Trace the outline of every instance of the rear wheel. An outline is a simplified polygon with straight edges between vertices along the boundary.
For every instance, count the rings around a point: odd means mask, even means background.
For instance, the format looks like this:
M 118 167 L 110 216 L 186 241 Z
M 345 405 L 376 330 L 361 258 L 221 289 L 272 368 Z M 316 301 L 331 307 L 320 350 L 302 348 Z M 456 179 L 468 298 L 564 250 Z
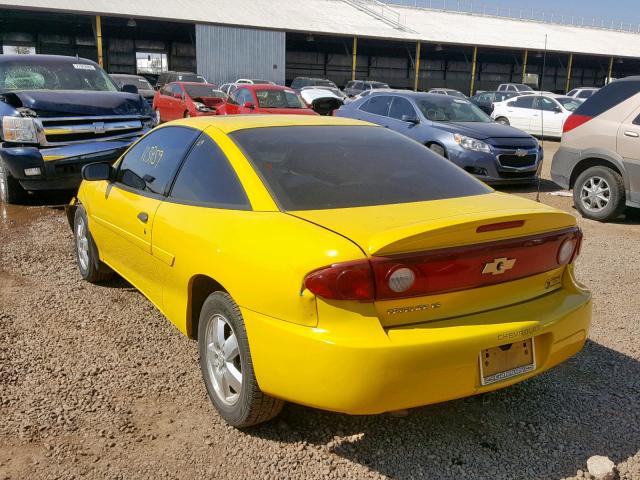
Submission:
M 509 120 L 505 117 L 497 117 L 495 121 L 500 124 L 504 125 L 509 126 L 510 124 Z
M 587 218 L 598 221 L 610 221 L 621 215 L 625 207 L 625 192 L 623 179 L 619 173 L 605 166 L 596 166 L 587 169 L 578 177 L 574 185 L 573 192 L 574 204 L 580 213 Z
M 282 408 L 284 402 L 264 394 L 259 388 L 254 372 L 246 331 L 242 315 L 237 305 L 228 293 L 219 291 L 209 295 L 203 305 L 200 315 L 198 330 L 198 338 L 201 370 L 209 397 L 223 419 L 234 427 L 247 427 L 267 421 L 278 415 Z
M 434 143 L 429 145 L 428 144 L 428 148 L 435 153 L 445 158 L 446 158 L 446 153 L 445 149 L 441 145 Z
M 4 165 L 2 160 L 0 160 L 0 201 L 9 204 L 14 204 L 23 202 L 27 196 L 27 192 L 22 187 L 16 179 L 12 177 L 8 170 Z
M 109 280 L 113 277 L 114 273 L 110 268 L 100 261 L 97 248 L 89 230 L 86 213 L 83 207 L 79 205 L 76 210 L 74 217 L 74 237 L 76 249 L 76 259 L 79 270 L 83 279 L 91 283 L 98 283 Z

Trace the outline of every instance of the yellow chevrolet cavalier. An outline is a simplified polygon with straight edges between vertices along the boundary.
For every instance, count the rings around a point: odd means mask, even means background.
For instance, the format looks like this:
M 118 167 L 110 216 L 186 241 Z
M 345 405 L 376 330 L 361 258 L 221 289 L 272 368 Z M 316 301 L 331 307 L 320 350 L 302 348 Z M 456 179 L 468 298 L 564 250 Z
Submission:
M 157 128 L 138 141 L 115 164 L 97 163 L 86 166 L 78 196 L 69 210 L 74 232 L 79 271 L 86 281 L 99 282 L 115 271 L 136 287 L 185 335 L 198 340 L 202 375 L 212 402 L 226 422 L 241 427 L 272 419 L 286 401 L 349 414 L 373 414 L 439 402 L 505 387 L 543 372 L 577 353 L 585 343 L 591 316 L 591 295 L 574 278 L 574 262 L 580 250 L 581 234 L 572 215 L 517 197 L 498 193 L 423 146 L 385 128 L 358 121 L 328 117 L 248 116 L 186 119 Z

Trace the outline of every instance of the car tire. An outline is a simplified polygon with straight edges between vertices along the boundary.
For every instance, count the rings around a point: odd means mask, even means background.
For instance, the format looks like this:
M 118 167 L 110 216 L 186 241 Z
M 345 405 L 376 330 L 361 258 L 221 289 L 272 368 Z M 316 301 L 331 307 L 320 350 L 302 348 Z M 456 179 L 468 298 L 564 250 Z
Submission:
M 505 117 L 499 117 L 495 119 L 495 122 L 506 126 L 509 126 L 510 124 L 509 120 Z
M 73 231 L 74 237 L 76 262 L 82 278 L 91 283 L 100 283 L 109 280 L 114 277 L 114 272 L 106 265 L 100 261 L 97 247 L 93 239 L 89 230 L 86 212 L 80 204 L 76 209 L 74 216 L 74 227 Z
M 4 165 L 2 160 L 0 158 L 0 202 L 7 204 L 16 204 L 23 203 L 27 197 L 27 193 L 16 179 L 12 177 L 8 170 Z
M 605 166 L 595 166 L 589 168 L 580 174 L 574 183 L 573 190 L 574 205 L 583 217 L 602 222 L 613 220 L 622 214 L 625 208 L 625 190 L 623 178 L 619 173 Z
M 238 428 L 248 427 L 268 421 L 278 415 L 284 405 L 283 401 L 264 394 L 259 388 L 254 372 L 245 325 L 239 308 L 227 292 L 218 291 L 209 295 L 205 301 L 200 313 L 198 331 L 198 342 L 202 375 L 209 397 L 221 417 L 229 424 Z
M 442 157 L 447 158 L 447 156 L 445 148 L 439 144 L 435 143 L 433 143 L 428 145 L 428 148 L 435 153 Z

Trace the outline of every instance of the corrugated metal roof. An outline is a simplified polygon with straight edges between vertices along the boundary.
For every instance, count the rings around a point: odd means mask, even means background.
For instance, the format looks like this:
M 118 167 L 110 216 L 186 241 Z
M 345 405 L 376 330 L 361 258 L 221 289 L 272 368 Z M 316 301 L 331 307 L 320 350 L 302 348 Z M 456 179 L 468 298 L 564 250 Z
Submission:
M 544 36 L 548 34 L 548 49 L 554 51 L 625 57 L 640 57 L 640 38 L 638 34 L 475 15 L 404 7 L 394 7 L 408 27 L 416 33 L 399 30 L 341 0 L 244 0 L 240 2 L 232 0 L 174 0 L 167 2 L 152 0 L 54 0 L 12 0 L 8 2 L 0 0 L 0 7 L 34 9 L 145 18 L 273 29 L 281 30 L 406 40 L 419 40 L 427 42 L 462 44 L 538 50 L 544 48 Z

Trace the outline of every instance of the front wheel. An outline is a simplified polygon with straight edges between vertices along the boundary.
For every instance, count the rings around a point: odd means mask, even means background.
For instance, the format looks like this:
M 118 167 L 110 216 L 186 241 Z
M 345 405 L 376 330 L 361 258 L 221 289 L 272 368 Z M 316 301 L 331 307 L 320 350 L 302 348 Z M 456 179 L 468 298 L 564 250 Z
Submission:
M 228 293 L 218 291 L 209 295 L 203 305 L 200 315 L 198 330 L 198 339 L 201 371 L 209 397 L 222 418 L 231 425 L 239 428 L 251 426 L 270 420 L 279 414 L 284 402 L 264 394 L 258 386 L 253 367 L 245 325 L 239 308 Z
M 429 149 L 440 156 L 446 158 L 446 153 L 445 149 L 441 145 L 434 143 L 428 146 Z
M 500 124 L 503 125 L 509 126 L 510 124 L 509 120 L 505 117 L 499 117 L 497 118 L 496 118 L 495 122 Z
M 0 201 L 7 204 L 23 203 L 27 196 L 27 193 L 15 178 L 13 178 L 4 165 L 2 160 L 0 158 Z
M 574 185 L 573 192 L 574 204 L 579 212 L 586 218 L 602 222 L 612 220 L 621 215 L 625 207 L 625 191 L 623 179 L 619 173 L 605 166 L 596 166 L 587 169 L 578 177 Z

